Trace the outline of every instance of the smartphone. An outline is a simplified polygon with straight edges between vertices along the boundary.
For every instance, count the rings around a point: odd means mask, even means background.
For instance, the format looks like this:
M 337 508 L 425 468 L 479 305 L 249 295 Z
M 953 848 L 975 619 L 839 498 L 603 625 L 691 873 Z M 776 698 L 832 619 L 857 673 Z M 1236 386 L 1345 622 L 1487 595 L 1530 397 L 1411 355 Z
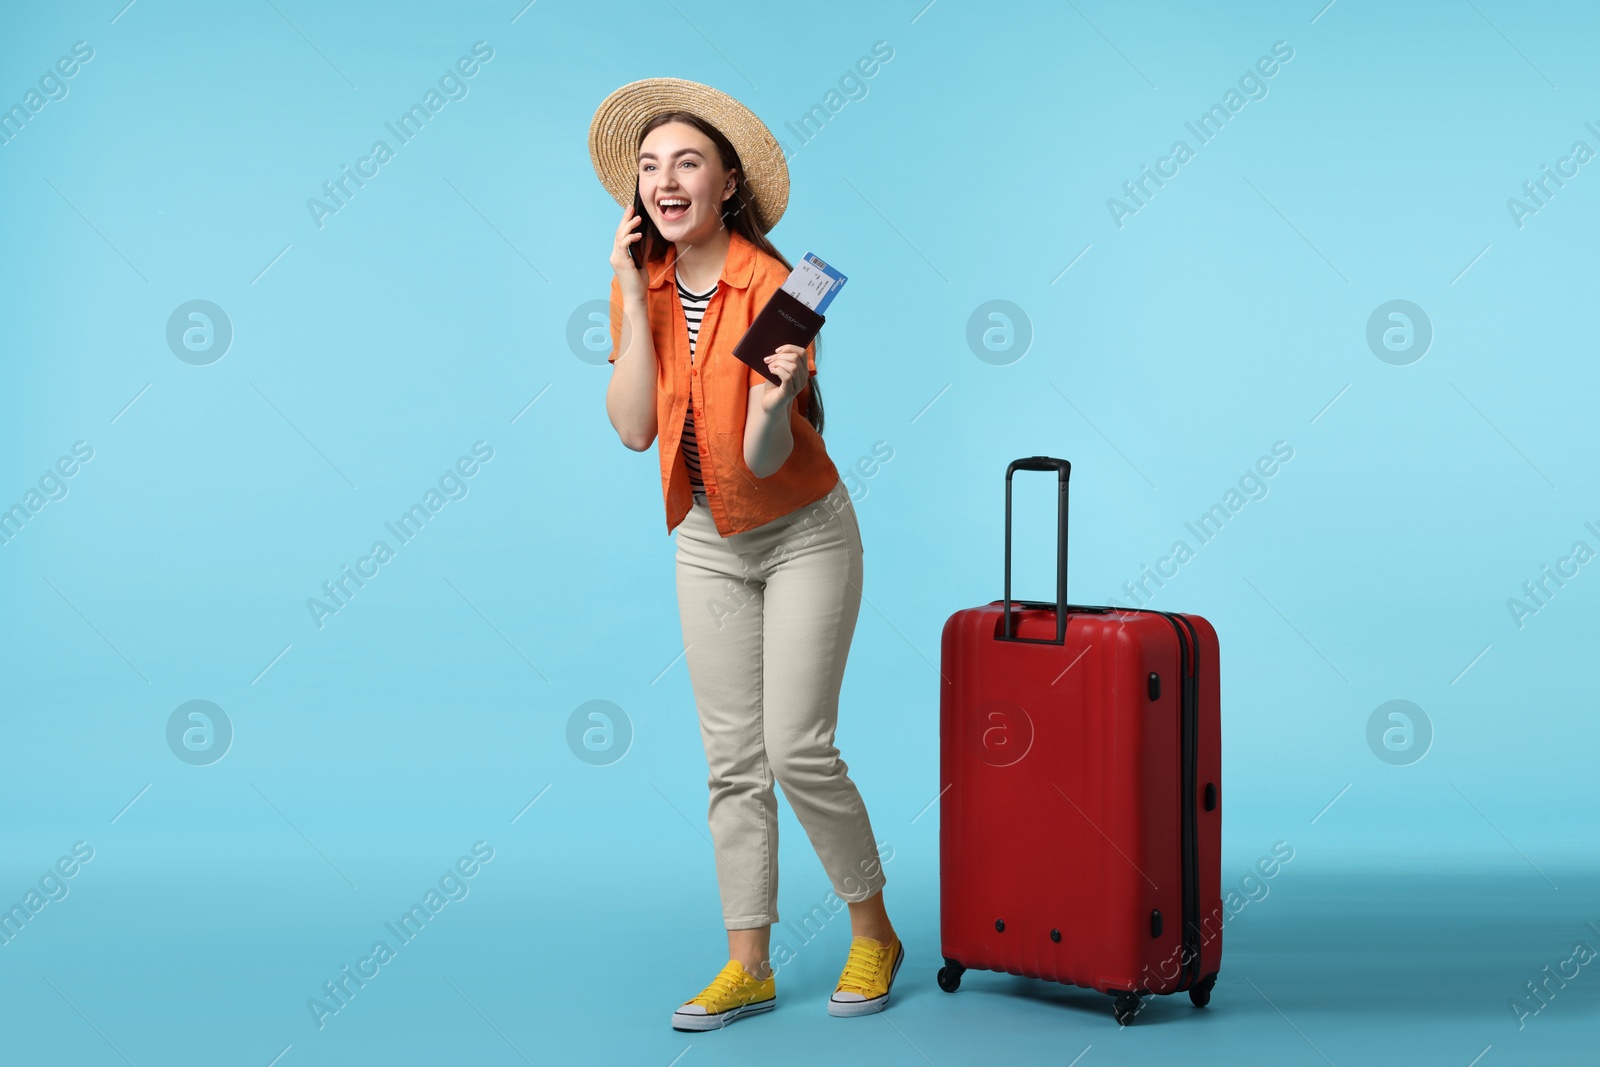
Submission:
M 645 250 L 644 246 L 650 239 L 648 228 L 651 224 L 643 204 L 642 199 L 636 191 L 635 201 L 633 210 L 640 220 L 639 226 L 633 231 L 643 235 L 640 240 L 631 242 L 628 249 L 631 258 L 636 269 L 642 269 L 645 264 Z

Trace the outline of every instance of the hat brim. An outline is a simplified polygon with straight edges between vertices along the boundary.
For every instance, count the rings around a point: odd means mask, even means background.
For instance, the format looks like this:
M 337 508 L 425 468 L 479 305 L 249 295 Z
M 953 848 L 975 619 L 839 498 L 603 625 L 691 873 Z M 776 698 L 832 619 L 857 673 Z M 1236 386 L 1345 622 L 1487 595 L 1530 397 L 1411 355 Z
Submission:
M 738 154 L 745 180 L 753 197 L 758 225 L 764 234 L 774 227 L 786 209 L 789 192 L 788 168 L 781 146 L 762 121 L 731 96 L 701 83 L 675 78 L 649 78 L 628 83 L 608 95 L 597 108 L 590 125 L 588 143 L 592 163 L 599 180 L 621 207 L 632 205 L 637 185 L 639 140 L 642 129 L 655 115 L 678 110 L 690 112 L 708 121 L 728 139 Z

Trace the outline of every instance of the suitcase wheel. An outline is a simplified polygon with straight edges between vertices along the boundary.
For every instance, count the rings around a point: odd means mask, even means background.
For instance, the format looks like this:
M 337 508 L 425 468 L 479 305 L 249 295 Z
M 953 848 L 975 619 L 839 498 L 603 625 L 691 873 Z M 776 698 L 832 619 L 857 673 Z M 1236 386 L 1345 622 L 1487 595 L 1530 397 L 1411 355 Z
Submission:
M 1136 994 L 1129 992 L 1118 992 L 1112 995 L 1115 997 L 1113 1008 L 1115 1018 L 1120 1027 L 1129 1025 L 1142 1007 L 1142 998 Z
M 1189 990 L 1190 998 L 1195 1007 L 1204 1008 L 1209 1002 L 1211 992 L 1216 982 L 1218 972 L 1212 972 Z
M 937 973 L 938 986 L 947 993 L 954 993 L 959 988 L 961 977 L 964 972 L 965 967 L 955 960 L 945 957 L 944 964 Z

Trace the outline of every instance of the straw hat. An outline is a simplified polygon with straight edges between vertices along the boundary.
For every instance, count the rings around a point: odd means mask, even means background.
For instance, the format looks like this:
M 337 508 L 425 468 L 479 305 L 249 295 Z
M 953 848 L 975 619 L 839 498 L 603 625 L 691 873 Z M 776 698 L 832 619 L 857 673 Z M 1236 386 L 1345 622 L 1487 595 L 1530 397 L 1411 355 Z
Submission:
M 756 217 L 762 233 L 769 232 L 785 212 L 789 191 L 788 169 L 781 145 L 756 115 L 732 97 L 710 86 L 682 79 L 663 77 L 638 80 L 618 88 L 603 100 L 592 118 L 588 139 L 591 160 L 600 181 L 620 206 L 633 204 L 638 176 L 638 149 L 641 129 L 656 115 L 679 110 L 695 113 L 719 130 L 736 149 L 746 182 L 755 200 Z

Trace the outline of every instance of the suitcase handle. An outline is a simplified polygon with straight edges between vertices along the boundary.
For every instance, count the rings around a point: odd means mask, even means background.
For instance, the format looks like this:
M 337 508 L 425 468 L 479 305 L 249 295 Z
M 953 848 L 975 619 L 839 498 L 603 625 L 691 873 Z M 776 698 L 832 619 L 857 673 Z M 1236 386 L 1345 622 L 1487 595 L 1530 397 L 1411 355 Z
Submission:
M 1034 456 L 1014 460 L 1007 466 L 1005 478 L 1005 539 L 1003 615 L 1005 632 L 995 639 L 1034 643 L 1064 644 L 1069 605 L 1067 595 L 1068 505 L 1068 489 L 1071 466 L 1067 460 L 1044 456 Z M 1055 470 L 1058 474 L 1057 598 L 1053 606 L 1056 610 L 1056 638 L 1022 638 L 1013 634 L 1010 590 L 1011 586 L 1012 476 L 1018 470 L 1049 472 Z M 1017 601 L 1019 605 L 1032 602 Z

